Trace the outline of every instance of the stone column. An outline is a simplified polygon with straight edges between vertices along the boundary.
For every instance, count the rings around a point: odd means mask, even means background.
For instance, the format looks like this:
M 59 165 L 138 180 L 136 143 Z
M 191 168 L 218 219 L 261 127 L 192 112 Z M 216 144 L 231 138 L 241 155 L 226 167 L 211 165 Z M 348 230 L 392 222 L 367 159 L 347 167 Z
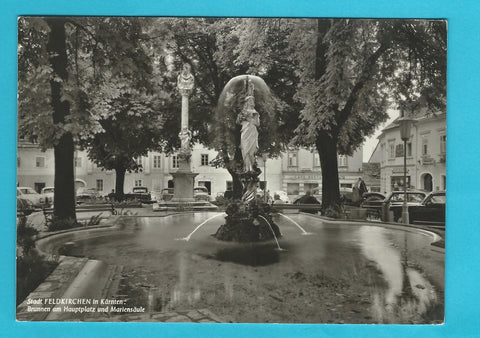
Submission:
M 184 64 L 183 69 L 177 80 L 177 87 L 182 97 L 181 114 L 181 129 L 179 135 L 181 143 L 181 148 L 178 154 L 178 159 L 179 169 L 176 171 L 171 173 L 174 179 L 174 195 L 171 202 L 194 202 L 193 192 L 194 184 L 194 179 L 197 174 L 192 173 L 190 164 L 191 152 L 190 142 L 191 138 L 191 133 L 188 128 L 189 122 L 188 124 L 189 97 L 194 88 L 194 78 L 190 71 L 190 64 Z

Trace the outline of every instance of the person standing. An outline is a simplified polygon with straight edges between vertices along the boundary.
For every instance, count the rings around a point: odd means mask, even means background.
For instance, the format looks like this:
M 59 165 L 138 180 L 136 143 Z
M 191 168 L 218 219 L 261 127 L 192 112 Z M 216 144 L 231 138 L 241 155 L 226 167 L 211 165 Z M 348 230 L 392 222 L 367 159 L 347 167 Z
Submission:
M 366 185 L 362 178 L 363 177 L 359 177 L 356 186 L 357 186 L 360 197 L 363 197 L 363 194 L 367 192 L 368 192 L 367 186 Z

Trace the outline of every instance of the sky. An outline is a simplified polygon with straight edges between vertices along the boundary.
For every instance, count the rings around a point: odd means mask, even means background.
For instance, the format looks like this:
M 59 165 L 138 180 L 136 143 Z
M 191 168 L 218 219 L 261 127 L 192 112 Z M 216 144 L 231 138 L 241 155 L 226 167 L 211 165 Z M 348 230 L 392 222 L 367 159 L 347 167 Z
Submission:
M 381 124 L 376 130 L 374 134 L 366 139 L 363 145 L 363 162 L 368 162 L 378 142 L 377 138 L 380 134 L 383 128 L 389 124 L 395 119 L 399 116 L 399 110 L 389 109 L 388 112 L 389 117 L 387 121 L 386 122 Z

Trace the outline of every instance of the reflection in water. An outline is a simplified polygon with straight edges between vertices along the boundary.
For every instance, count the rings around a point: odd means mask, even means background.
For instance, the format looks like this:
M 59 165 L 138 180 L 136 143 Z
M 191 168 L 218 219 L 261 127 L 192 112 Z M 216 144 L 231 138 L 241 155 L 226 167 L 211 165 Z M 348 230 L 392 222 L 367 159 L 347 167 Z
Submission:
M 387 232 L 384 228 L 374 227 L 363 227 L 359 229 L 362 250 L 366 258 L 376 263 L 376 264 L 387 284 L 387 288 L 374 288 L 372 298 L 372 311 L 374 316 L 377 321 L 386 323 L 393 322 L 401 322 L 405 323 L 417 320 L 429 310 L 430 306 L 435 304 L 437 300 L 437 296 L 433 286 L 419 271 L 409 266 L 408 257 L 407 232 L 403 232 L 404 238 L 403 248 L 399 249 L 386 236 Z
M 199 287 L 195 285 L 191 285 L 191 280 L 188 276 L 188 257 L 186 257 L 186 253 L 179 253 L 178 258 L 179 256 L 179 276 L 178 283 L 174 287 L 172 293 L 171 300 L 173 304 L 186 302 L 190 305 L 192 305 L 201 299 L 201 293 Z
M 219 249 L 213 257 L 214 259 L 251 266 L 265 266 L 279 262 L 280 257 L 280 253 L 269 244 L 244 244 L 242 245 L 236 245 Z

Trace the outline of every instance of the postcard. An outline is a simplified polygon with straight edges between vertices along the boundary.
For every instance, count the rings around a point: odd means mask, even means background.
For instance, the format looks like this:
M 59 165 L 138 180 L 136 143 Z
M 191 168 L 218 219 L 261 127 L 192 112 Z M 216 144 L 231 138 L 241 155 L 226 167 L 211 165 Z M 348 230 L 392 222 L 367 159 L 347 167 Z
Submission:
M 17 267 L 17 321 L 255 323 L 376 324 L 444 324 L 445 307 L 446 91 L 447 24 L 446 20 L 321 18 L 25 16 L 18 18 Z

